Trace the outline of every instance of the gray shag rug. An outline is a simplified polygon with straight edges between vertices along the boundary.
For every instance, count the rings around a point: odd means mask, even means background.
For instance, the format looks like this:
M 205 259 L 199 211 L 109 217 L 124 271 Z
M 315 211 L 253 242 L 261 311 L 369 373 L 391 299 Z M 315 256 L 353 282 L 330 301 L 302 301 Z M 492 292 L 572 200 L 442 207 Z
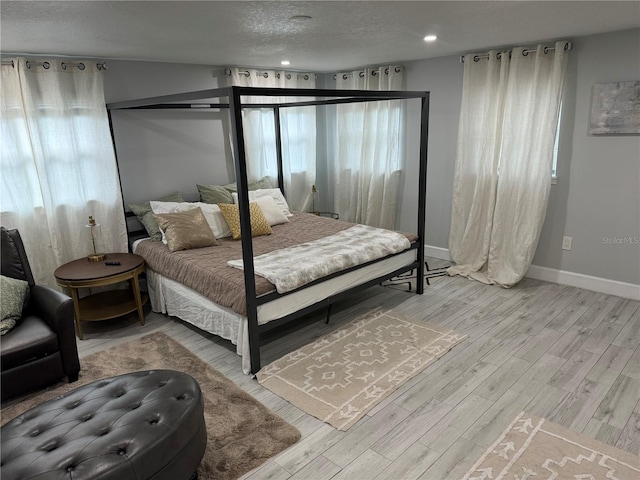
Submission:
M 207 427 L 207 448 L 198 472 L 200 478 L 205 480 L 234 479 L 250 471 L 299 440 L 300 432 L 181 345 L 162 332 L 157 332 L 115 347 L 81 358 L 80 380 L 71 384 L 62 383 L 32 395 L 18 403 L 3 408 L 0 413 L 2 424 L 38 404 L 81 386 L 99 379 L 141 370 L 166 369 L 182 371 L 192 376 L 198 381 L 204 397 L 205 419 Z

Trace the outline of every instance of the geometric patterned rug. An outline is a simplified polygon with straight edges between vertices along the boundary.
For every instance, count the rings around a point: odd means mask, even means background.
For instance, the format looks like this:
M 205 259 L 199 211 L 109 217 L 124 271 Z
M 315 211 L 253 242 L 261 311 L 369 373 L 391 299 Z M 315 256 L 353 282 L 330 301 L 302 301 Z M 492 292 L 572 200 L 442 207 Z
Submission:
M 497 440 L 472 467 L 462 480 L 498 479 L 540 480 L 547 479 L 588 480 L 603 479 L 640 480 L 640 458 L 632 453 L 612 447 L 548 421 L 521 412 Z
M 259 371 L 257 377 L 259 383 L 304 411 L 341 430 L 346 430 L 378 403 L 407 381 L 443 355 L 466 337 L 450 330 L 398 315 L 392 310 L 375 309 L 362 315 L 343 327 L 276 360 Z

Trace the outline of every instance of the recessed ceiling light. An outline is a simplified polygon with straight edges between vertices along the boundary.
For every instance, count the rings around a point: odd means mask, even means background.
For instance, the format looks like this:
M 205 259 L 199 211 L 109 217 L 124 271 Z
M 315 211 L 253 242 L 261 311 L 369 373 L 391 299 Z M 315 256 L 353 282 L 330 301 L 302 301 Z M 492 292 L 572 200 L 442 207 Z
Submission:
M 435 35 L 428 35 L 424 37 L 424 41 L 428 42 L 432 42 L 436 40 L 437 38 L 437 36 Z
M 281 65 L 290 65 L 290 61 L 286 60 L 282 60 L 284 61 L 281 61 Z

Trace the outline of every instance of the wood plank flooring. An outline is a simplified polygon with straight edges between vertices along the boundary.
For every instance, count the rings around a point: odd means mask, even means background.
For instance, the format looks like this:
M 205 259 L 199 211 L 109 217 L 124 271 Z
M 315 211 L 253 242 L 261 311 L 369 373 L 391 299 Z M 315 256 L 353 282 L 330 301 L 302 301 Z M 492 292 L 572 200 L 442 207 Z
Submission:
M 264 339 L 262 365 L 348 322 L 362 312 L 375 307 L 392 308 L 399 313 L 465 333 L 469 337 L 374 408 L 346 433 L 337 430 L 305 413 L 259 385 L 252 377 L 241 374 L 240 357 L 235 354 L 235 346 L 172 318 L 149 312 L 145 326 L 140 326 L 134 316 L 86 325 L 84 341 L 78 341 L 81 357 L 162 329 L 300 430 L 303 438 L 295 445 L 243 477 L 247 480 L 286 479 L 446 480 L 460 478 L 522 409 L 627 451 L 640 455 L 640 302 L 529 279 L 508 290 L 455 277 L 437 277 L 421 296 L 404 291 L 404 287 L 375 287 L 333 307 L 331 323 L 325 326 L 323 312 L 313 315 L 295 327 L 283 328 Z M 438 266 L 438 260 L 430 260 L 431 269 Z

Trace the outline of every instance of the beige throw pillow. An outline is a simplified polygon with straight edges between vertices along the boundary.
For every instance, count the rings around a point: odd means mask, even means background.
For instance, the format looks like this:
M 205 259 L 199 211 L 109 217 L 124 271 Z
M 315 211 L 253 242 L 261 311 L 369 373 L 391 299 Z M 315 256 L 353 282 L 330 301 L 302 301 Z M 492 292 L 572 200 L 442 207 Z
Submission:
M 164 232 L 169 250 L 173 252 L 181 250 L 185 250 L 218 245 L 214 235 L 205 218 L 200 208 L 196 208 L 189 210 L 177 213 L 156 214 L 155 217 L 161 230 Z
M 199 207 L 216 238 L 217 239 L 223 238 L 231 236 L 231 232 L 218 206 L 214 204 L 209 204 L 202 202 L 159 202 L 151 201 L 150 203 L 154 214 L 175 213 L 193 209 Z M 162 242 L 166 244 L 165 238 Z

